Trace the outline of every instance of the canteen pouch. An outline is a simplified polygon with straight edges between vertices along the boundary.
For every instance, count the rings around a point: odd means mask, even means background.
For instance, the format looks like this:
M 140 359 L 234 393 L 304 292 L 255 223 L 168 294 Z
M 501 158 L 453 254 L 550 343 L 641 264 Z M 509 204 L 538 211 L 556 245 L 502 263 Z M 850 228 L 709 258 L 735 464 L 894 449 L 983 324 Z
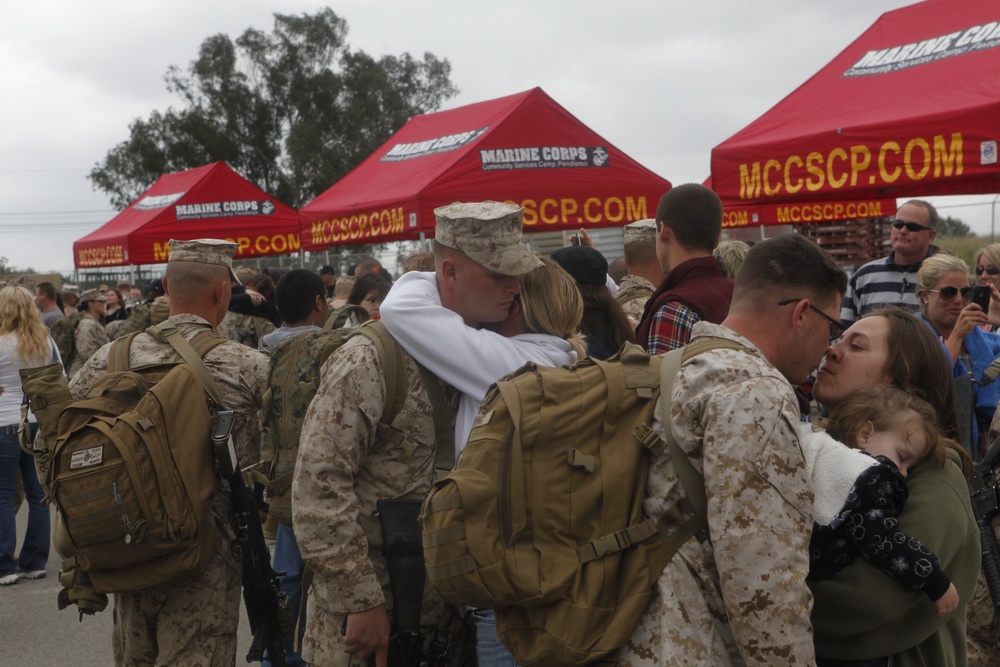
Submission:
M 22 417 L 19 427 L 19 441 L 22 449 L 28 453 L 40 457 L 42 461 L 47 461 L 55 447 L 58 420 L 62 411 L 73 401 L 61 363 L 57 362 L 43 366 L 32 368 L 23 368 L 19 370 L 24 398 L 21 413 Z M 39 430 L 43 436 L 46 447 L 44 451 L 35 451 L 30 440 L 30 430 L 27 419 L 29 405 L 37 421 Z

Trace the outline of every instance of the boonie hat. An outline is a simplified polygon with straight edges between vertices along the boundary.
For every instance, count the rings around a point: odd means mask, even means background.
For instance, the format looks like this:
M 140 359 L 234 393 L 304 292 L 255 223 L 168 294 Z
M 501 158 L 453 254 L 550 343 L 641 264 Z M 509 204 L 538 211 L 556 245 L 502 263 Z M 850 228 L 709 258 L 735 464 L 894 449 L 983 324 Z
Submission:
M 442 245 L 462 251 L 472 260 L 486 268 L 504 275 L 517 276 L 525 274 L 542 265 L 541 260 L 521 242 L 523 209 L 516 205 L 492 201 L 473 203 L 456 203 L 435 209 L 436 226 L 435 239 Z
M 568 246 L 559 249 L 552 253 L 551 258 L 572 276 L 579 285 L 607 285 L 608 262 L 598 250 L 587 246 Z
M 102 302 L 107 301 L 107 297 L 97 289 L 91 289 L 83 292 L 79 297 L 79 302 L 100 301 Z
M 656 226 L 655 219 L 650 218 L 627 224 L 623 228 L 623 241 L 625 245 L 636 244 L 655 244 L 656 232 Z
M 242 284 L 233 269 L 232 259 L 239 246 L 235 243 L 219 239 L 175 240 L 171 238 L 168 245 L 170 251 L 168 262 L 179 261 L 184 261 L 223 266 L 228 269 L 234 284 Z

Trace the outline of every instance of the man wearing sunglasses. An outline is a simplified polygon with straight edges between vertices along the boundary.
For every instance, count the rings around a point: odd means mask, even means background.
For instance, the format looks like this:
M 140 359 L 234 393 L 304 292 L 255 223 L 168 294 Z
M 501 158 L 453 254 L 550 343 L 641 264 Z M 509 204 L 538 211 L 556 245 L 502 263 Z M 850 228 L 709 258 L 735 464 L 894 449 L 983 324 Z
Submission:
M 842 306 L 841 318 L 846 328 L 865 313 L 880 305 L 896 305 L 915 312 L 919 306 L 915 293 L 916 275 L 924 259 L 937 253 L 940 249 L 931 244 L 937 235 L 939 216 L 935 208 L 928 202 L 921 200 L 910 200 L 898 209 L 892 228 L 890 238 L 891 249 L 887 257 L 869 262 L 856 271 L 851 278 Z

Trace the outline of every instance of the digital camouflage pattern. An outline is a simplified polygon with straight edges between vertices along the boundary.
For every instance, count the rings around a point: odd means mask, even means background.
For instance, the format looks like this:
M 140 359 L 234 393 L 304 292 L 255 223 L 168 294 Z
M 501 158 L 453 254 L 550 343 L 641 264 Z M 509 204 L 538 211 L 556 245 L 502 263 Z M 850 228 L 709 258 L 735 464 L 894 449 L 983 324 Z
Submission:
M 229 339 L 255 349 L 258 349 L 260 339 L 275 330 L 273 323 L 266 318 L 228 311 L 218 328 L 219 333 Z
M 333 353 L 321 369 L 321 382 L 304 419 L 292 490 L 293 526 L 303 558 L 315 574 L 308 592 L 307 619 L 302 655 L 312 665 L 364 664 L 343 648 L 341 631 L 346 613 L 369 609 L 385 603 L 388 610 L 392 605 L 386 562 L 381 554 L 381 531 L 375 513 L 377 499 L 424 498 L 433 480 L 436 443 L 432 407 L 417 366 L 409 355 L 404 355 L 407 378 L 407 397 L 393 426 L 402 431 L 410 442 L 390 442 L 377 439 L 376 428 L 386 404 L 386 389 L 377 348 L 368 338 L 357 335 Z M 447 605 L 429 584 L 425 585 L 422 624 L 434 625 L 442 618 Z M 458 396 L 448 388 L 447 395 L 454 414 Z
M 224 538 L 218 554 L 201 578 L 179 585 L 151 588 L 134 593 L 116 594 L 113 639 L 117 665 L 135 666 L 173 664 L 214 666 L 234 664 L 241 584 L 240 566 L 230 555 L 229 542 L 234 536 L 228 521 L 230 500 L 227 492 L 219 492 L 213 501 L 213 510 Z M 217 382 L 227 409 L 235 411 L 233 442 L 241 464 L 245 466 L 258 460 L 260 435 L 257 418 L 267 374 L 268 358 L 260 352 L 226 341 L 206 354 L 204 363 Z M 130 352 L 130 366 L 179 362 L 180 358 L 171 346 L 144 333 L 134 339 Z M 110 345 L 104 345 L 69 383 L 74 397 L 83 397 L 96 380 L 107 371 Z M 169 318 L 189 342 L 199 331 L 212 328 L 206 320 L 192 314 L 180 314 Z
M 110 340 L 101 323 L 88 313 L 82 313 L 75 332 L 75 352 L 67 370 L 67 375 L 71 379 L 98 350 Z
M 66 313 L 64 317 L 56 322 L 52 325 L 50 334 L 59 350 L 61 358 L 63 362 L 64 368 L 68 368 L 72 361 L 76 353 L 76 327 L 82 317 L 82 313 L 77 312 L 73 313 Z
M 670 666 L 815 665 L 813 638 L 809 615 L 813 599 L 805 581 L 809 569 L 808 548 L 811 533 L 813 494 L 797 435 L 798 405 L 791 385 L 763 356 L 736 350 L 715 350 L 699 355 L 683 365 L 672 393 L 672 425 L 677 442 L 706 480 L 710 539 L 690 539 L 662 572 L 650 607 L 619 656 L 619 664 L 633 667 Z M 683 492 L 668 455 L 653 458 L 644 510 L 652 519 L 659 519 Z M 721 326 L 700 322 L 694 329 L 694 338 L 709 335 L 736 341 L 755 351 L 753 344 Z M 659 417 L 653 425 L 662 434 Z
M 132 310 L 122 326 L 117 331 L 114 337 L 123 337 L 131 333 L 145 331 L 148 327 L 157 325 L 169 318 L 169 304 L 158 300 L 148 304 L 144 303 L 136 305 Z
M 967 633 L 968 667 L 995 667 L 1000 664 L 1000 650 L 997 646 L 1000 641 L 1000 619 L 987 586 L 984 574 L 980 571 L 973 597 L 969 600 L 967 608 Z M 991 526 L 996 537 L 1000 542 L 1000 515 L 992 519 Z
M 434 212 L 436 221 L 435 240 L 442 245 L 462 251 L 476 263 L 500 274 L 513 276 L 525 274 L 541 265 L 541 261 L 522 241 L 523 209 L 518 205 L 492 201 L 468 203 L 458 203 L 436 208 Z
M 352 333 L 347 330 L 314 329 L 289 337 L 271 351 L 268 389 L 271 395 L 263 414 L 263 423 L 266 436 L 262 444 L 261 458 L 267 479 L 266 496 L 269 506 L 269 519 L 291 527 L 291 474 L 294 468 L 301 437 L 302 426 L 309 406 L 318 388 L 321 367 L 334 351 L 342 345 Z
M 656 289 L 652 283 L 643 277 L 630 274 L 624 277 L 619 285 L 619 289 L 615 296 L 615 298 L 627 316 L 638 322 L 642 317 L 646 304 Z

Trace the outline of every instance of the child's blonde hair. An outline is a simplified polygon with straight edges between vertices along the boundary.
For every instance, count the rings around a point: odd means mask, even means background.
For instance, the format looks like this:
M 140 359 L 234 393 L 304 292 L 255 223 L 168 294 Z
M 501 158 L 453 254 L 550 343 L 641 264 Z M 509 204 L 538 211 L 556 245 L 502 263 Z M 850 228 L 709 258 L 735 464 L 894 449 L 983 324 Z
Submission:
M 927 450 L 918 460 L 932 460 L 937 467 L 942 467 L 946 459 L 950 441 L 938 430 L 935 410 L 927 401 L 891 385 L 876 385 L 852 392 L 831 411 L 826 426 L 832 436 L 849 447 L 857 448 L 858 436 L 865 424 L 871 422 L 875 431 L 884 432 L 899 426 L 908 410 L 917 414 L 920 424 L 926 435 Z

